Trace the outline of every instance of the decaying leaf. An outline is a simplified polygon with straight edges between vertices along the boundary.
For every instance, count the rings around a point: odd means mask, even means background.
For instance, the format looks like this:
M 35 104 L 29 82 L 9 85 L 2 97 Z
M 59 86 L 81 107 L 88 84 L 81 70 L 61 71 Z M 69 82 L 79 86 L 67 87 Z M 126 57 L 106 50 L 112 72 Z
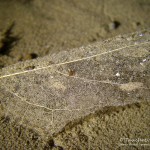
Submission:
M 31 61 L 22 62 L 6 68 L 3 68 L 0 73 L 0 104 L 3 108 L 6 116 L 8 115 L 13 120 L 21 124 L 38 130 L 41 132 L 46 132 L 52 134 L 57 133 L 63 129 L 67 123 L 86 116 L 94 112 L 107 106 L 117 106 L 146 101 L 150 101 L 150 32 L 146 30 L 141 32 L 137 32 L 129 35 L 115 37 L 102 42 L 98 42 L 88 46 L 75 49 L 68 51 L 64 51 Z

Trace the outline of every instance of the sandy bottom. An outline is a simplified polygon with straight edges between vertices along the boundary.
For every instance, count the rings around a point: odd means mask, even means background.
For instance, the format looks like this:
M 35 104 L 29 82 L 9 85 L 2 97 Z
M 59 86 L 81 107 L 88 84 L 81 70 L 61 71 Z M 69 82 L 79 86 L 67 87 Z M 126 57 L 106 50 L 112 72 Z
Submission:
M 139 30 L 150 27 L 150 1 L 146 0 L 91 0 L 93 1 L 85 0 L 74 0 L 70 1 L 66 0 L 62 0 L 58 1 L 54 0 L 49 1 L 35 0 L 0 0 L 0 68 L 13 64 L 17 62 L 44 56 L 50 53 L 57 52 L 63 50 L 68 50 L 75 47 L 79 47 L 85 45 L 111 37 L 119 34 L 123 34 Z M 106 108 L 77 122 L 71 123 L 60 133 L 52 137 L 46 138 L 41 135 L 38 135 L 34 130 L 24 128 L 14 123 L 13 124 L 9 118 L 3 118 L 3 112 L 0 107 L 0 132 L 0 149 L 10 149 L 14 150 L 19 149 L 58 149 L 63 150 L 73 149 L 80 150 L 88 149 L 92 150 L 117 149 L 129 149 L 134 150 L 150 149 L 150 138 L 149 140 L 150 130 L 150 103 L 140 103 L 117 108 L 111 107 Z M 137 139 L 149 139 L 146 143 L 148 145 L 143 145 L 141 141 L 132 142 Z M 130 140 L 131 145 L 125 144 Z

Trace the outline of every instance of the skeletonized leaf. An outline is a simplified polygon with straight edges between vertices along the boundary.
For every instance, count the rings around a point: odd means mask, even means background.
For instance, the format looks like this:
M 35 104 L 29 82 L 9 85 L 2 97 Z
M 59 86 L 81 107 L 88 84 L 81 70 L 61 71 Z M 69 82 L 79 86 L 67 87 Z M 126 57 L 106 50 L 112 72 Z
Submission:
M 128 35 L 115 37 L 102 42 L 98 42 L 88 46 L 75 49 L 68 51 L 63 51 L 57 54 L 53 54 L 45 57 L 30 61 L 22 62 L 6 68 L 3 68 L 0 73 L 0 103 L 3 108 L 6 115 L 10 116 L 10 118 L 18 123 L 37 129 L 42 132 L 47 132 L 51 134 L 58 133 L 67 123 L 88 115 L 107 106 L 115 106 L 131 104 L 137 102 L 150 101 L 150 34 L 148 30 L 135 33 Z

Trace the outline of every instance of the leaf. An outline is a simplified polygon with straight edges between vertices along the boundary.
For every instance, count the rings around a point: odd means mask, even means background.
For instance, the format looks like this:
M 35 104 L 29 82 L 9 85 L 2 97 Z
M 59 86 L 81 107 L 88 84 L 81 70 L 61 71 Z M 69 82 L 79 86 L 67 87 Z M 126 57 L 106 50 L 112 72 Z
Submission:
M 129 35 L 119 36 L 102 42 L 98 42 L 88 46 L 74 49 L 69 51 L 63 51 L 57 54 L 53 54 L 45 57 L 30 61 L 22 62 L 9 67 L 3 68 L 0 73 L 0 103 L 4 110 L 6 116 L 10 116 L 10 118 L 20 124 L 36 129 L 40 132 L 53 134 L 57 133 L 63 129 L 67 123 L 86 116 L 108 106 L 117 106 L 130 104 L 138 102 L 150 101 L 150 36 L 149 29 L 141 32 L 137 32 Z

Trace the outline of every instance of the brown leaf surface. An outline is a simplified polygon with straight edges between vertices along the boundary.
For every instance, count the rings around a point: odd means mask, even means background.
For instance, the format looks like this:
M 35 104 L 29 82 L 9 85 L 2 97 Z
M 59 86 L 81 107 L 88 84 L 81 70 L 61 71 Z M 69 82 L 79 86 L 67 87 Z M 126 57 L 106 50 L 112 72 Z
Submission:
M 57 133 L 63 129 L 67 123 L 79 119 L 107 106 L 116 106 L 129 104 L 144 101 L 150 101 L 150 34 L 148 29 L 144 31 L 138 32 L 129 35 L 119 36 L 102 42 L 98 42 L 88 46 L 70 50 L 69 52 L 65 51 L 31 61 L 22 62 L 6 68 L 3 68 L 0 72 L 0 104 L 3 108 L 6 116 L 8 115 L 13 120 L 23 125 L 39 130 L 39 132 L 46 132 L 52 134 Z

